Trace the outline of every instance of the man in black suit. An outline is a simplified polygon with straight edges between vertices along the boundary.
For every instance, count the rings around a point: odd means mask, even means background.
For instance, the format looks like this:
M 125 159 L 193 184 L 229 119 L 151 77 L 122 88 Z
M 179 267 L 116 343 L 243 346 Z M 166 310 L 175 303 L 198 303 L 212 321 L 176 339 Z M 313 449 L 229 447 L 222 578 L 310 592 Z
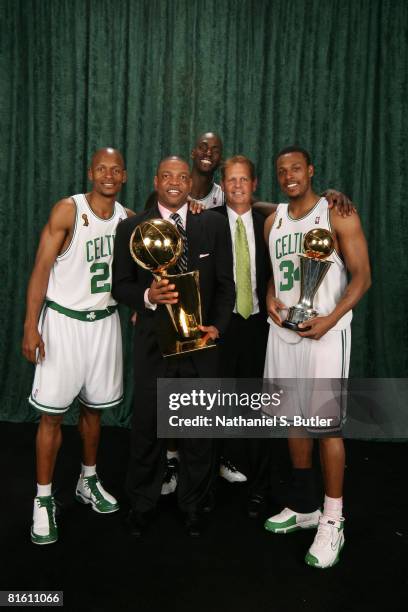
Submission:
M 232 255 L 231 240 L 227 222 L 221 216 L 205 212 L 195 216 L 188 211 L 187 197 L 191 189 L 190 168 L 184 159 L 174 156 L 161 160 L 154 181 L 159 204 L 119 224 L 116 234 L 112 293 L 117 301 L 126 304 L 138 313 L 135 329 L 134 379 L 135 385 L 135 402 L 131 435 L 131 451 L 126 486 L 132 507 L 128 522 L 132 534 L 140 535 L 159 497 L 166 464 L 166 440 L 157 438 L 156 397 L 156 382 L 158 377 L 215 377 L 217 373 L 217 348 L 199 351 L 186 356 L 163 358 L 159 349 L 157 331 L 163 316 L 168 317 L 165 305 L 177 302 L 177 293 L 167 279 L 153 280 L 151 273 L 137 266 L 130 255 L 129 241 L 134 228 L 145 220 L 160 217 L 171 218 L 186 236 L 184 255 L 187 261 L 187 270 L 199 270 L 202 306 L 204 341 L 218 338 L 226 329 L 234 306 L 235 296 L 232 268 Z M 199 509 L 208 494 L 216 467 L 216 456 L 213 439 L 189 439 L 180 441 L 179 447 L 181 456 L 178 495 L 179 508 L 186 513 L 186 526 L 190 535 L 200 535 Z
M 268 331 L 266 304 L 267 284 L 271 274 L 268 251 L 264 239 L 264 215 L 252 209 L 253 194 L 257 186 L 257 182 L 254 165 L 251 160 L 241 155 L 237 155 L 225 161 L 221 168 L 222 185 L 227 205 L 213 209 L 228 219 L 233 246 L 234 278 L 236 289 L 236 302 L 230 323 L 219 345 L 220 355 L 220 375 L 227 378 L 262 378 L 263 374 Z M 257 518 L 263 507 L 269 480 L 270 441 L 266 439 L 248 439 L 246 446 L 249 463 L 249 496 L 248 513 L 251 518 Z M 229 446 L 231 441 L 225 441 L 224 446 Z M 225 453 L 229 456 L 232 454 L 231 449 Z

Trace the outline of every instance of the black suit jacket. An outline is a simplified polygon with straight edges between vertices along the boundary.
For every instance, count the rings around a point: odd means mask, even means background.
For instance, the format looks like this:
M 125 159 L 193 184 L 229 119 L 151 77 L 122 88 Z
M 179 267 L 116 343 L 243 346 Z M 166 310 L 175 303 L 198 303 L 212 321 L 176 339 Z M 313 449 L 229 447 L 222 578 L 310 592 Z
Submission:
M 252 209 L 252 215 L 254 228 L 255 244 L 255 256 L 257 293 L 259 304 L 260 313 L 267 316 L 266 307 L 266 303 L 267 285 L 271 275 L 271 267 L 268 249 L 264 237 L 264 232 L 265 216 L 258 212 Z M 223 206 L 213 208 L 209 210 L 222 214 L 228 220 L 228 215 L 227 208 L 224 204 Z
M 117 229 L 114 249 L 112 294 L 117 301 L 125 304 L 137 311 L 138 315 L 135 331 L 135 377 L 153 377 L 162 376 L 166 368 L 165 361 L 172 359 L 184 359 L 184 357 L 162 358 L 156 337 L 161 317 L 168 316 L 165 306 L 161 305 L 154 310 L 146 309 L 144 301 L 145 290 L 150 287 L 153 279 L 151 272 L 143 269 L 135 263 L 130 254 L 129 247 L 130 236 L 136 226 L 146 220 L 161 217 L 157 205 L 121 222 Z M 187 214 L 186 228 L 188 244 L 188 271 L 198 270 L 200 274 L 200 285 L 203 325 L 214 325 L 222 335 L 227 327 L 235 304 L 235 288 L 233 279 L 231 238 L 227 221 L 204 210 L 200 215 Z M 196 367 L 201 376 L 212 376 L 216 374 L 216 348 L 190 353 Z

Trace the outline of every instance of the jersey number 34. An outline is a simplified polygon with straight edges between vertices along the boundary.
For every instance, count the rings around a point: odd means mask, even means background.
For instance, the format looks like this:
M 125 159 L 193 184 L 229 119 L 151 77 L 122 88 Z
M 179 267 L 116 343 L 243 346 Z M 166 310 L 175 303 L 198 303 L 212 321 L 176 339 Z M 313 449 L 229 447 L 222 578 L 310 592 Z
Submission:
M 280 286 L 280 291 L 290 291 L 293 287 L 295 281 L 300 281 L 300 271 L 299 267 L 295 268 L 294 263 L 290 260 L 285 260 L 280 262 L 279 269 L 282 272 Z

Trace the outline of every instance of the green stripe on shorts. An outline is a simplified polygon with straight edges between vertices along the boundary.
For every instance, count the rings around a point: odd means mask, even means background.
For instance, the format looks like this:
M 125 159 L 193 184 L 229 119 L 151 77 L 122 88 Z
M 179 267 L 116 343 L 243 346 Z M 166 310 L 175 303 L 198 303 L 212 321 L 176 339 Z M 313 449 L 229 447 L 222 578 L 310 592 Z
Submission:
M 121 397 L 117 399 L 110 402 L 96 403 L 87 402 L 80 397 L 78 397 L 78 399 L 84 406 L 97 409 L 107 409 L 115 406 L 119 404 L 123 401 L 124 397 L 123 394 Z
M 67 412 L 70 407 L 70 404 L 66 407 L 61 408 L 59 407 L 54 407 L 43 405 L 38 402 L 30 395 L 28 399 L 29 403 L 42 413 L 57 414 L 62 414 L 66 412 Z

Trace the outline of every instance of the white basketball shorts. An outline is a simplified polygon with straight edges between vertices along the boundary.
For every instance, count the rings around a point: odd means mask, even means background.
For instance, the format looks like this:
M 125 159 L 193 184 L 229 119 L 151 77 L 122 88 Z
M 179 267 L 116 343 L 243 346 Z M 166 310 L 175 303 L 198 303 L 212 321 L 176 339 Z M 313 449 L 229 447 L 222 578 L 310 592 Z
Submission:
M 350 326 L 343 330 L 329 331 L 319 340 L 303 338 L 298 343 L 288 343 L 281 336 L 276 325 L 270 324 L 264 373 L 265 387 L 282 390 L 280 407 L 272 409 L 268 407 L 265 412 L 282 417 L 287 417 L 288 423 L 303 425 L 309 430 L 316 431 L 320 429 L 327 431 L 336 430 L 344 423 L 346 408 L 346 388 L 345 381 L 348 377 L 349 369 L 351 341 L 351 331 Z M 322 423 L 321 429 L 318 423 Z
M 39 411 L 50 414 L 61 414 L 67 411 L 76 397 L 87 407 L 97 409 L 111 408 L 123 400 L 123 365 L 121 332 L 119 316 L 117 312 L 105 318 L 90 322 L 75 319 L 45 307 L 40 318 L 39 330 L 45 344 L 45 359 L 36 365 L 34 380 L 29 402 Z

